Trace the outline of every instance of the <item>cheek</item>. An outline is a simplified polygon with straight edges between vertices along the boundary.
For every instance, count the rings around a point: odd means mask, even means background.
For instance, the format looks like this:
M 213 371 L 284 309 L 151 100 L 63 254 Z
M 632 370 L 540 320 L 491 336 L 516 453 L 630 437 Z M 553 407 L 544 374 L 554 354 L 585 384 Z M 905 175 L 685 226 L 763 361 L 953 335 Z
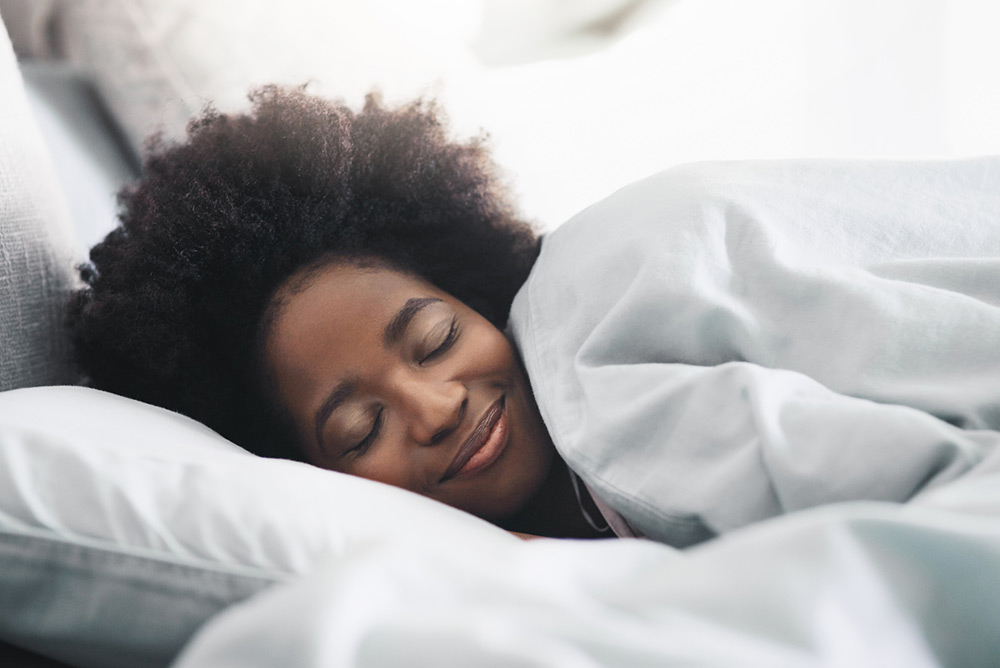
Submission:
M 387 434 L 382 442 L 373 446 L 364 456 L 356 459 L 346 459 L 338 470 L 344 473 L 386 484 L 424 495 L 429 495 L 428 484 L 432 477 L 433 469 L 426 460 L 427 452 L 420 449 L 410 448 L 395 434 Z
M 497 373 L 508 375 L 519 368 L 516 355 L 512 345 L 506 337 L 492 326 L 486 323 L 475 347 L 475 353 L 480 359 L 480 364 L 484 372 Z
M 383 452 L 373 452 L 360 460 L 356 466 L 351 466 L 344 472 L 360 477 L 394 486 L 412 490 L 412 485 L 408 479 L 406 467 L 402 466 L 400 462 Z

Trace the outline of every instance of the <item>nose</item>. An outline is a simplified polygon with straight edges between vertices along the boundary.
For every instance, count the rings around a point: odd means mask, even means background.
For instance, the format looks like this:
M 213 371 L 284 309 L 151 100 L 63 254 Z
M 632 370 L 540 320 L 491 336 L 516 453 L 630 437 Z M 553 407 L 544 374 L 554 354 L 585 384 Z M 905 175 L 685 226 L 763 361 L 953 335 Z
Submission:
M 399 401 L 407 421 L 409 434 L 415 443 L 428 446 L 435 445 L 452 433 L 462 424 L 467 406 L 467 389 L 462 382 L 454 380 L 403 378 L 397 382 Z

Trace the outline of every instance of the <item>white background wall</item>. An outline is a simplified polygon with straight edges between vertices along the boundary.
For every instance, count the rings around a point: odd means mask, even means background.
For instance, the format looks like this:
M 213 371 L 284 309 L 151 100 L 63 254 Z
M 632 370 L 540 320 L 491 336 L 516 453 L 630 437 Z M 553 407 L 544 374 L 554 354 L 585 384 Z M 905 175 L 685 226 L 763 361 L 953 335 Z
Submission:
M 465 86 L 447 89 L 451 109 L 469 127 L 477 121 L 492 133 L 501 162 L 512 171 L 527 208 L 549 226 L 627 182 L 668 165 L 703 159 L 800 157 L 908 157 L 953 156 L 1000 152 L 1000 3 L 989 0 L 683 0 L 671 3 L 650 3 L 603 43 L 603 49 L 575 57 L 482 69 Z
M 314 92 L 358 103 L 372 86 L 380 87 L 391 102 L 426 94 L 439 96 L 459 135 L 485 130 L 526 215 L 548 229 L 627 183 L 669 166 L 695 160 L 800 157 L 946 157 L 1000 152 L 1000 0 L 284 0 L 280 5 L 272 0 L 130 0 L 134 17 L 160 62 L 170 65 L 179 98 L 189 94 L 192 111 L 210 99 L 222 110 L 245 108 L 247 87 L 273 81 L 297 84 L 311 80 Z

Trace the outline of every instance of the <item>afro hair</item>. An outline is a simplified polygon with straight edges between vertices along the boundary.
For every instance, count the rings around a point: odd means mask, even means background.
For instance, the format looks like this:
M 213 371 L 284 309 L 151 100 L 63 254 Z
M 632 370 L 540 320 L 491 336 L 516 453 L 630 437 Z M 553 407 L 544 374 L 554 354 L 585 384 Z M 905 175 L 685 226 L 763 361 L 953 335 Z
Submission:
M 256 454 L 302 459 L 300 451 L 268 392 L 261 363 L 261 328 L 275 291 L 293 275 L 328 256 L 377 259 L 420 276 L 465 302 L 500 328 L 538 253 L 539 239 L 531 227 L 517 218 L 481 137 L 460 143 L 449 139 L 437 105 L 426 100 L 388 109 L 376 95 L 369 95 L 361 111 L 293 89 L 271 86 L 254 91 L 247 114 L 221 114 L 209 108 L 190 124 L 184 143 L 151 140 L 141 179 L 119 193 L 120 225 L 90 251 L 90 262 L 79 269 L 85 285 L 74 294 L 69 305 L 69 325 L 77 362 L 89 385 L 187 414 Z

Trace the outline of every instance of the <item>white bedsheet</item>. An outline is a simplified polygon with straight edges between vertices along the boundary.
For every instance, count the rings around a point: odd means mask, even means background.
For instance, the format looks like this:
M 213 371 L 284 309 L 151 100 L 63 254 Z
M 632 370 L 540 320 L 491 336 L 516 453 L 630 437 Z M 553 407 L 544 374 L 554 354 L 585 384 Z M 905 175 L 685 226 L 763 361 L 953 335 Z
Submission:
M 548 236 L 530 278 L 515 300 L 510 321 L 543 416 L 560 454 L 596 493 L 644 534 L 680 548 L 768 517 L 828 503 L 853 500 L 906 501 L 919 492 L 963 476 L 1000 451 L 1000 320 L 1000 158 L 937 162 L 789 161 L 697 164 L 672 169 L 630 186 L 581 213 Z
M 1000 642 L 1000 477 L 985 476 L 966 479 L 908 506 L 868 503 L 846 504 L 780 517 L 683 552 L 645 540 L 579 541 L 542 540 L 491 551 L 472 561 L 443 545 L 403 550 L 386 543 L 357 549 L 326 568 L 287 586 L 276 587 L 226 612 L 207 625 L 177 661 L 175 668 L 274 668 L 521 667 L 767 666 L 922 667 L 996 665 Z

